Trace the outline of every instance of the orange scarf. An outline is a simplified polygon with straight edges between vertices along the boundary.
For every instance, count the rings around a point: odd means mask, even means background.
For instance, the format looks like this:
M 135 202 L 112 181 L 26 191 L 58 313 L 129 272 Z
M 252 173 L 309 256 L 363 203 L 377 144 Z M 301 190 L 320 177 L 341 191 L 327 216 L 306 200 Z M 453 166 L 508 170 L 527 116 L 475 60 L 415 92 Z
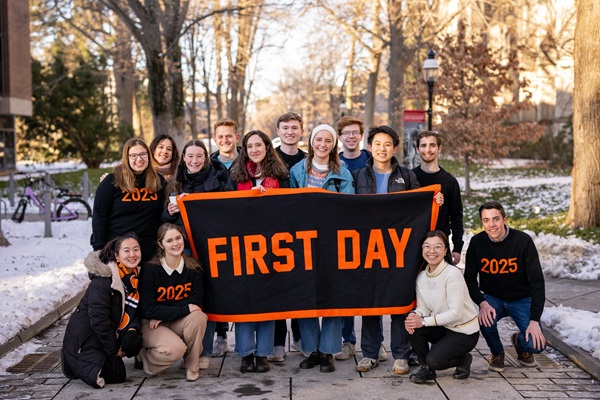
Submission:
M 116 265 L 122 282 L 126 298 L 124 300 L 124 312 L 116 333 L 118 339 L 124 331 L 125 332 L 133 320 L 135 316 L 139 302 L 138 281 L 138 273 L 136 268 L 131 272 L 117 260 Z

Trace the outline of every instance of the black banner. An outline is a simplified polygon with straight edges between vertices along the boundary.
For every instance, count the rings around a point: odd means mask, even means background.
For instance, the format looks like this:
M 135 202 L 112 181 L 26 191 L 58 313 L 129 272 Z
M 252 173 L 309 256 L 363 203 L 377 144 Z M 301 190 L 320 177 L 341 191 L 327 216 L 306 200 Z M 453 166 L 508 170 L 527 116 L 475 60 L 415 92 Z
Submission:
M 317 189 L 269 189 L 262 194 L 255 190 L 187 195 L 178 203 L 194 253 L 200 261 L 207 275 L 203 311 L 214 321 L 243 322 L 323 316 L 344 316 L 398 314 L 406 313 L 414 307 L 414 284 L 421 265 L 421 245 L 424 235 L 436 225 L 438 207 L 433 198 L 440 186 L 436 185 L 411 191 L 376 195 L 352 195 L 335 193 Z

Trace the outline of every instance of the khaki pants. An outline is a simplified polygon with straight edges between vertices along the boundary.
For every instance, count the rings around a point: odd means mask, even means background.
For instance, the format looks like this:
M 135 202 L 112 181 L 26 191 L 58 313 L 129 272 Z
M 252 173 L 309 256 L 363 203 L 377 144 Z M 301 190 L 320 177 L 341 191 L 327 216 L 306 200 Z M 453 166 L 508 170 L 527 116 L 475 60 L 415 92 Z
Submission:
M 169 322 L 161 322 L 157 329 L 151 330 L 149 326 L 149 320 L 142 320 L 142 334 L 144 347 L 140 353 L 143 363 L 144 372 L 148 375 L 155 375 L 168 368 L 183 357 L 186 369 L 196 373 L 199 369 L 199 358 L 203 348 L 202 343 L 206 327 L 207 317 L 202 311 L 194 311 L 187 316 L 178 320 Z

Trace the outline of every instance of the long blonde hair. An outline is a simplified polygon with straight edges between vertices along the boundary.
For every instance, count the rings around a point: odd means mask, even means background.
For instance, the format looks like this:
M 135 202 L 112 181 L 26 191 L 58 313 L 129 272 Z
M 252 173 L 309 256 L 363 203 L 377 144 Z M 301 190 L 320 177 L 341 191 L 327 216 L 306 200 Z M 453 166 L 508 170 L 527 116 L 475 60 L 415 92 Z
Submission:
M 187 241 L 187 236 L 181 227 L 177 225 L 170 223 L 164 223 L 158 228 L 157 232 L 157 252 L 155 256 L 151 261 L 153 263 L 160 264 L 160 259 L 165 257 L 165 250 L 162 246 L 158 244 L 162 242 L 167 232 L 172 229 L 177 230 L 182 236 Z M 202 270 L 199 261 L 194 258 L 182 253 L 181 255 L 184 261 L 185 267 L 191 270 Z
M 113 171 L 115 178 L 115 186 L 130 193 L 135 191 L 135 174 L 131 168 L 129 162 L 129 150 L 136 145 L 142 146 L 148 154 L 148 166 L 142 174 L 145 176 L 145 188 L 157 193 L 162 187 L 161 181 L 153 165 L 153 158 L 149 149 L 145 142 L 139 138 L 131 138 L 125 143 L 123 147 L 121 160 L 119 164 L 115 166 Z

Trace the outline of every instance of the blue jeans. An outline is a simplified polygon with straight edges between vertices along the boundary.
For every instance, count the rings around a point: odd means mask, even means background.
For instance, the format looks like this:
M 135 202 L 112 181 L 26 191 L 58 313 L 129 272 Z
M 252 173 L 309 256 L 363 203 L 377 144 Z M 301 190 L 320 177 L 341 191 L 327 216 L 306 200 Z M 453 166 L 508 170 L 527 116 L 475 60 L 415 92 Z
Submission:
M 361 343 L 361 349 L 365 358 L 378 359 L 380 347 L 383 340 L 382 316 L 362 316 Z M 409 335 L 404 325 L 406 314 L 400 315 L 391 315 L 390 343 L 390 347 L 394 359 L 403 359 L 408 360 L 410 357 L 410 348 Z
M 207 321 L 206 326 L 205 334 L 203 340 L 203 350 L 200 357 L 211 357 L 213 350 L 213 342 L 214 334 L 216 326 L 216 321 Z
M 354 321 L 355 323 L 354 317 L 342 317 L 343 318 L 342 331 L 342 335 L 343 343 L 349 343 L 356 344 L 356 340 L 354 326 Z
M 301 336 L 302 351 L 306 353 L 311 353 L 318 350 L 322 353 L 327 354 L 335 354 L 341 352 L 341 345 L 340 338 L 342 335 L 342 317 L 322 317 L 322 327 L 319 326 L 319 318 L 304 318 L 298 320 Z
M 235 351 L 239 356 L 244 357 L 255 353 L 255 355 L 264 357 L 273 354 L 274 348 L 274 321 L 273 321 L 235 323 Z
M 517 338 L 517 351 L 537 354 L 541 353 L 544 349 L 536 349 L 533 344 L 533 339 L 530 334 L 529 340 L 525 342 L 525 333 L 530 321 L 530 314 L 531 298 L 527 298 L 515 301 L 505 301 L 488 294 L 483 294 L 486 300 L 496 311 L 496 319 L 491 327 L 487 327 L 480 325 L 481 332 L 492 354 L 497 355 L 504 351 L 499 335 L 497 327 L 497 322 L 503 318 L 507 317 L 511 317 L 520 331 Z

